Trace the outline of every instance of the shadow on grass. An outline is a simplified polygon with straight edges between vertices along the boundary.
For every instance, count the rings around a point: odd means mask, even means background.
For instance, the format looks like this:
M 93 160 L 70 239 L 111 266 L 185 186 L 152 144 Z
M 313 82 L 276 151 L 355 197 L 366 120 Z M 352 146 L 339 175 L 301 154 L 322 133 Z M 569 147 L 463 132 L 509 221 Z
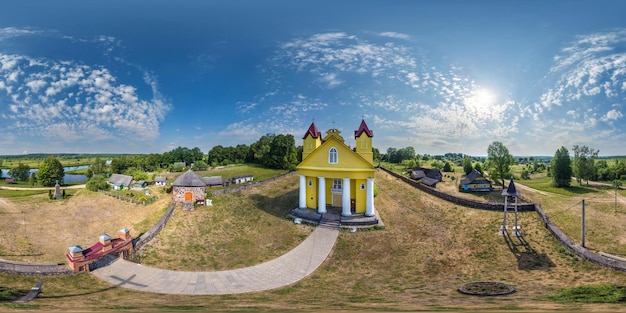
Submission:
M 588 194 L 589 193 L 593 193 L 597 192 L 600 188 L 592 186 L 570 186 L 563 189 L 573 194 L 580 195 Z
M 254 194 L 250 196 L 250 199 L 254 201 L 256 207 L 261 210 L 265 212 L 280 218 L 284 218 L 288 213 L 298 205 L 299 190 L 296 189 L 276 196 L 275 197 L 258 194 Z
M 508 231 L 507 231 L 503 237 L 510 250 L 516 257 L 518 261 L 518 270 L 545 270 L 556 266 L 545 253 L 537 253 L 522 235 L 518 236 L 511 236 Z
M 42 295 L 38 296 L 38 298 L 47 299 L 57 299 L 77 297 L 96 294 L 106 292 L 122 286 L 126 284 L 132 284 L 145 287 L 145 285 L 133 283 L 132 280 L 136 275 L 134 274 L 127 279 L 120 278 L 115 276 L 110 276 L 113 278 L 120 281 L 118 284 L 108 287 L 91 291 L 80 293 L 68 294 L 62 295 L 48 296 Z

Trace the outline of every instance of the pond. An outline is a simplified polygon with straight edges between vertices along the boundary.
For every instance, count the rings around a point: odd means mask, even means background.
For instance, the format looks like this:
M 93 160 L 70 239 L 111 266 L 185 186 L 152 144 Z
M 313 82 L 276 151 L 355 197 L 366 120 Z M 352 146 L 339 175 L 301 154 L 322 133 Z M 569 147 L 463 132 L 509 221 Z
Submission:
M 64 182 L 67 183 L 75 183 L 84 182 L 88 181 L 87 176 L 80 174 L 65 174 L 64 178 Z M 65 172 L 70 171 L 81 169 L 84 169 L 89 167 L 88 165 L 85 165 L 81 166 L 65 167 L 64 170 Z M 8 175 L 9 170 L 7 169 L 2 169 L 2 177 L 5 178 L 9 177 L 9 173 Z M 35 172 L 39 169 L 32 169 L 29 171 L 29 175 Z

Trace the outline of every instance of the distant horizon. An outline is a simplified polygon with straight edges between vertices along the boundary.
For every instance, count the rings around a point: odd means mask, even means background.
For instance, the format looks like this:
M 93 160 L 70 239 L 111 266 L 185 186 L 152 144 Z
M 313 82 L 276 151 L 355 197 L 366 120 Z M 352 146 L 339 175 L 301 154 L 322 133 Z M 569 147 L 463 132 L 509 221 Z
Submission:
M 38 155 L 55 156 L 70 156 L 74 155 L 79 156 L 86 156 L 90 155 L 94 156 L 105 155 L 114 155 L 112 156 L 121 155 L 119 156 L 128 155 L 148 155 L 156 152 L 144 153 L 77 153 L 73 152 L 71 153 L 39 153 L 17 154 L 10 154 L 0 155 L 0 160 L 4 157 L 25 157 Z M 439 156 L 443 156 L 448 153 L 455 154 L 463 154 L 472 157 L 483 158 L 487 158 L 487 155 L 473 155 L 465 154 L 461 152 L 448 152 L 440 154 L 417 153 L 420 155 Z M 553 158 L 555 155 L 519 155 L 511 154 L 515 158 L 531 158 L 529 157 L 538 158 Z M 598 155 L 598 159 L 622 158 L 626 158 L 626 154 L 624 155 Z M 386 151 L 382 151 L 378 150 L 383 154 L 386 154 Z M 195 147 L 186 147 L 191 149 Z M 205 155 L 208 154 L 208 150 L 207 153 L 203 152 Z M 398 148 L 405 148 L 403 147 L 395 147 Z M 164 154 L 162 153 L 155 153 L 158 154 Z
M 626 2 L 609 0 L 499 1 L 494 0 L 392 1 L 290 1 L 286 0 L 192 1 L 181 3 L 157 0 L 86 2 L 66 1 L 6 0 L 0 18 L 0 154 L 15 155 L 33 153 L 99 151 L 134 154 L 163 153 L 179 146 L 198 147 L 205 152 L 217 145 L 250 144 L 267 133 L 294 135 L 297 146 L 312 120 L 321 132 L 334 126 L 348 135 L 364 119 L 375 134 L 374 143 L 380 150 L 413 146 L 418 154 L 442 155 L 448 151 L 466 151 L 468 155 L 483 155 L 492 141 L 501 141 L 513 155 L 542 155 L 562 147 L 589 146 L 606 155 L 626 155 L 626 92 Z M 346 137 L 347 144 L 354 144 L 353 138 Z

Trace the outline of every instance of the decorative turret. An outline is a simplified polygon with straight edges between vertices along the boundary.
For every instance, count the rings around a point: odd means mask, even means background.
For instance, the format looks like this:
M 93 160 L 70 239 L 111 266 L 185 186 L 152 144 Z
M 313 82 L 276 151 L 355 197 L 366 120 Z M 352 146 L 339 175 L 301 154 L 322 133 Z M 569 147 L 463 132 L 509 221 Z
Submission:
M 360 155 L 365 159 L 371 164 L 373 165 L 373 151 L 372 144 L 373 132 L 367 126 L 364 120 L 362 120 L 358 130 L 354 132 L 356 143 L 356 153 Z
M 321 145 L 321 132 L 318 131 L 313 121 L 305 134 L 303 138 L 303 153 L 302 158 L 303 160 L 312 152 Z
M 102 251 L 105 252 L 111 250 L 111 239 L 112 239 L 109 235 L 105 234 L 99 236 L 99 243 L 102 244 Z
M 119 232 L 120 236 L 120 238 L 124 240 L 125 241 L 133 238 L 130 235 L 130 230 L 126 228 L 122 228 Z
M 80 246 L 76 245 L 77 246 L 73 246 L 69 247 L 69 254 L 73 260 L 82 260 L 84 257 L 83 253 L 83 249 Z

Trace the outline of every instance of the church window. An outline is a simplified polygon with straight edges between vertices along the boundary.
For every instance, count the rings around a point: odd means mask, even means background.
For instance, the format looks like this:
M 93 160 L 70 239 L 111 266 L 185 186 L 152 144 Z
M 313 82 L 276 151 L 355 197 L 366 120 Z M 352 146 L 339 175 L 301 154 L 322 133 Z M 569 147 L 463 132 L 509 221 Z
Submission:
M 328 161 L 330 164 L 337 164 L 338 162 L 338 152 L 336 148 L 335 147 L 332 147 L 331 149 L 330 147 Z
M 312 180 L 309 179 L 308 182 L 308 186 L 312 186 Z
M 335 179 L 333 180 L 332 191 L 342 191 L 342 179 Z
M 365 190 L 365 184 L 363 183 L 361 183 L 360 188 L 361 190 Z

